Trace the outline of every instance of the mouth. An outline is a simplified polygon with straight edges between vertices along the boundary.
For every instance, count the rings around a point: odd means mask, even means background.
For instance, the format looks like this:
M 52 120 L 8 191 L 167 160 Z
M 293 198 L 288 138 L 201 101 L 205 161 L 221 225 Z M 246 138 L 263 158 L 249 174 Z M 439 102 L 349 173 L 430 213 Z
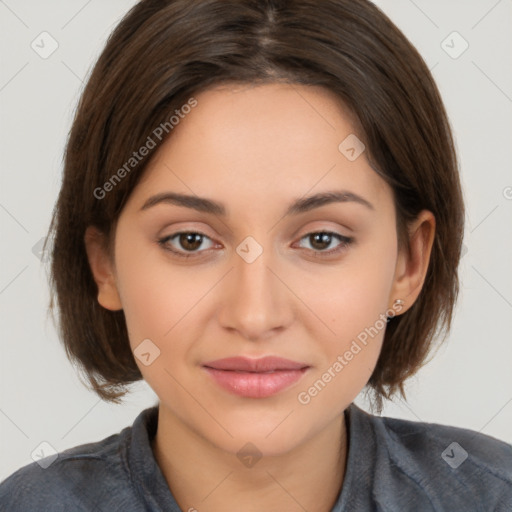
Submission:
M 250 398 L 264 398 L 275 394 L 289 387 L 300 380 L 310 367 L 305 363 L 298 362 L 273 356 L 269 356 L 257 359 L 251 359 L 243 357 L 227 358 L 208 362 L 202 365 L 204 369 L 221 388 L 237 395 Z

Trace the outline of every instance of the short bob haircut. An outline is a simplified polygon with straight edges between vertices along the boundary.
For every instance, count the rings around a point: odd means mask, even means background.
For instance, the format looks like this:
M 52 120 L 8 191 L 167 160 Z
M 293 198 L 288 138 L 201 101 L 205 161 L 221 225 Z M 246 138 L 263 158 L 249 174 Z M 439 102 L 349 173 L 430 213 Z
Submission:
M 97 303 L 97 288 L 85 253 L 84 232 L 92 224 L 105 234 L 110 255 L 120 212 L 161 144 L 172 134 L 171 117 L 195 95 L 213 86 L 229 83 L 249 84 L 282 83 L 321 86 L 334 93 L 347 111 L 354 115 L 358 136 L 366 146 L 366 155 L 373 169 L 392 187 L 397 219 L 398 248 L 409 249 L 408 224 L 424 208 L 435 214 L 436 231 L 426 277 L 420 295 L 408 311 L 389 320 L 378 362 L 365 388 L 372 393 L 380 412 L 383 397 L 390 399 L 398 390 L 405 399 L 403 382 L 423 366 L 436 338 L 449 332 L 459 288 L 458 268 L 463 238 L 465 213 L 455 148 L 447 114 L 433 77 L 417 50 L 381 10 L 368 0 L 141 0 L 124 17 L 109 38 L 88 79 L 77 106 L 64 157 L 63 181 L 48 232 L 51 298 L 49 312 L 57 302 L 59 317 L 58 333 L 69 359 L 78 367 L 86 385 L 105 400 L 120 403 L 129 383 L 143 379 L 131 352 L 124 312 L 106 310 Z M 155 145 L 150 154 L 131 168 L 126 166 L 137 150 L 148 144 L 150 135 Z M 166 126 L 161 139 L 154 136 L 156 128 Z

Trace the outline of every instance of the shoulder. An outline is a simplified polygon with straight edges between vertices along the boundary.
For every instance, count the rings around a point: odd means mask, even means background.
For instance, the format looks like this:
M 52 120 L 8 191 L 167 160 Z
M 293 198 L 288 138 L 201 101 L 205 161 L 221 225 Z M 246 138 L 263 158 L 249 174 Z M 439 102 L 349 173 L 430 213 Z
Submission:
M 488 435 L 468 429 L 440 424 L 376 416 L 360 411 L 367 419 L 374 433 L 376 446 L 380 445 L 382 449 L 377 451 L 388 466 L 388 476 L 394 473 L 395 478 L 388 478 L 389 482 L 399 482 L 398 487 L 402 489 L 405 482 L 418 493 L 423 493 L 433 506 L 437 501 L 440 507 L 450 503 L 453 507 L 467 506 L 466 510 L 512 510 L 512 445 Z
M 453 474 L 452 470 L 463 468 L 471 469 L 475 472 L 483 473 L 512 486 L 512 445 L 491 436 L 470 429 L 434 423 L 405 420 L 387 417 L 383 417 L 376 420 L 375 425 L 382 435 L 388 438 L 390 445 L 394 447 L 397 453 L 406 454 L 413 460 L 419 462 L 427 458 L 433 458 L 438 462 L 444 462 L 441 467 L 448 469 L 448 474 Z M 468 475 L 468 471 L 461 471 L 461 475 Z
M 129 488 L 129 475 L 123 460 L 123 448 L 130 436 L 131 427 L 127 427 L 120 432 L 97 442 L 80 445 L 49 456 L 44 457 L 17 470 L 0 484 L 0 510 L 19 511 L 37 510 L 42 512 L 47 510 L 52 512 L 72 510 L 79 511 L 94 510 L 99 502 L 108 503 L 113 489 Z

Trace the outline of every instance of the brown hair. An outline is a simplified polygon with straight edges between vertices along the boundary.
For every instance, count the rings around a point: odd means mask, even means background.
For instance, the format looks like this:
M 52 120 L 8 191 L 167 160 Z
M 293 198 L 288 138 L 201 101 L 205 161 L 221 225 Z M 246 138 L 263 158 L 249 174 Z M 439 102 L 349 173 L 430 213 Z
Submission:
M 87 259 L 83 236 L 87 225 L 97 226 L 111 241 L 118 216 L 156 150 L 114 183 L 112 178 L 148 140 L 149 135 L 193 96 L 211 86 L 231 82 L 259 84 L 281 81 L 295 84 L 322 86 L 336 94 L 340 101 L 355 115 L 370 164 L 394 190 L 399 247 L 408 247 L 407 225 L 423 208 L 432 211 L 436 219 L 436 231 L 426 278 L 420 296 L 408 311 L 389 320 L 379 360 L 367 386 L 373 391 L 380 411 L 383 396 L 389 398 L 398 390 L 405 399 L 403 382 L 423 365 L 435 337 L 448 333 L 459 288 L 457 272 L 463 236 L 464 210 L 457 159 L 447 116 L 435 82 L 417 50 L 379 8 L 367 0 L 142 0 L 131 9 L 113 31 L 90 76 L 78 104 L 65 153 L 63 180 L 46 241 L 53 239 L 50 282 L 52 311 L 56 298 L 60 315 L 58 332 L 71 361 L 77 363 L 100 398 L 116 402 L 126 393 L 126 384 L 142 379 L 131 350 L 123 311 L 108 311 L 97 303 L 97 289 Z M 157 147 L 173 132 L 168 122 L 165 136 L 155 142 Z M 98 198 L 98 191 L 106 182 L 109 192 Z

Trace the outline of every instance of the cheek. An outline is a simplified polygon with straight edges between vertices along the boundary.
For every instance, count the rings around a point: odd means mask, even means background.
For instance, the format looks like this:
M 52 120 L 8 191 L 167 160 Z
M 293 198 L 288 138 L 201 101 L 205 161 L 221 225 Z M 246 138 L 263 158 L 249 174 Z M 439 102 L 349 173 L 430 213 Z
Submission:
M 393 237 L 375 234 L 371 241 L 354 248 L 339 264 L 328 268 L 323 268 L 311 276 L 301 293 L 307 300 L 307 304 L 325 323 L 330 328 L 332 337 L 329 345 L 342 348 L 343 344 L 374 324 L 388 309 L 396 262 L 396 241 Z
M 190 322 L 194 317 L 194 309 L 211 286 L 198 273 L 170 263 L 163 254 L 159 254 L 160 250 L 141 245 L 135 250 L 129 250 L 120 243 L 117 253 L 117 265 L 118 285 L 131 347 L 134 352 L 135 360 L 145 380 L 159 396 L 163 393 L 172 395 L 174 400 L 179 400 L 179 386 L 174 383 L 172 376 L 175 375 L 180 380 L 181 365 L 175 364 L 187 360 L 188 341 L 198 336 L 194 329 L 199 329 L 199 322 Z M 150 354 L 145 361 L 142 354 Z
M 358 248 L 338 266 L 317 275 L 318 279 L 309 281 L 308 304 L 326 324 L 317 321 L 310 324 L 310 338 L 317 340 L 317 349 L 323 353 L 317 370 L 309 382 L 304 384 L 301 404 L 310 404 L 306 408 L 309 414 L 320 413 L 326 410 L 337 411 L 351 402 L 365 386 L 373 372 L 381 350 L 387 324 L 385 314 L 388 308 L 396 261 L 396 239 L 391 235 L 382 232 L 380 236 L 376 233 L 372 238 L 372 242 Z
M 147 242 L 142 241 L 132 244 L 120 242 L 116 250 L 116 264 L 119 290 L 132 345 L 141 339 L 150 338 L 163 343 L 179 329 L 180 323 L 194 307 L 211 286 L 199 272 L 194 272 L 191 267 L 181 266 L 171 262 L 162 249 Z M 123 240 L 121 233 L 118 239 Z
M 317 348 L 322 351 L 322 360 L 314 374 L 301 388 L 297 397 L 298 402 L 304 407 L 304 414 L 315 416 L 322 415 L 329 411 L 328 416 L 333 418 L 354 400 L 367 383 L 375 368 L 381 349 L 387 324 L 385 314 L 388 308 L 388 303 L 395 263 L 393 247 L 388 246 L 388 253 L 372 251 L 333 273 L 333 280 L 323 282 L 325 293 L 318 293 L 315 301 L 311 303 L 311 309 L 319 310 L 321 318 L 326 318 L 331 332 L 319 323 L 312 329 L 311 336 L 317 340 Z M 309 294 L 312 301 L 315 294 Z

